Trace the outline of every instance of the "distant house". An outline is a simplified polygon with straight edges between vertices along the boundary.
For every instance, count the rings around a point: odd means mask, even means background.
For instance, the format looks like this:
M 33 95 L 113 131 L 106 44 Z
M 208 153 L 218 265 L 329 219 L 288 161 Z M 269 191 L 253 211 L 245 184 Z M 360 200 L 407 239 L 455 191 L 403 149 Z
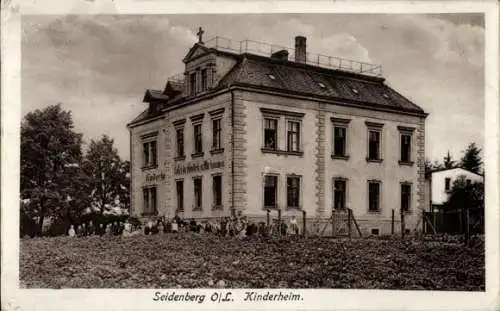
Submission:
M 467 183 L 484 182 L 484 178 L 483 176 L 470 171 L 466 169 L 457 167 L 458 168 L 442 169 L 437 169 L 432 171 L 427 174 L 425 192 L 428 204 L 428 208 L 427 211 L 430 211 L 441 206 L 448 201 L 449 194 L 452 189 L 454 181 L 458 179 L 460 176 L 464 176 Z

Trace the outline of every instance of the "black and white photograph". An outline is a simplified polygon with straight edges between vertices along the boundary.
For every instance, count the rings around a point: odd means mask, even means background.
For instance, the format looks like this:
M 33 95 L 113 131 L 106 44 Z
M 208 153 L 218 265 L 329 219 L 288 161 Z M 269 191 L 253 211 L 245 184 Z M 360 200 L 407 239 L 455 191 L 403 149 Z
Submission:
M 498 232 L 497 151 L 498 108 L 487 110 L 498 103 L 497 64 L 493 80 L 488 80 L 487 27 L 498 27 L 498 13 L 491 19 L 484 9 L 488 4 L 498 12 L 497 3 L 484 1 L 480 10 L 440 12 L 295 12 L 204 13 L 159 11 L 146 13 L 101 11 L 61 14 L 18 14 L 18 86 L 10 90 L 2 72 L 2 91 L 18 90 L 19 108 L 2 99 L 2 198 L 7 195 L 5 184 L 14 189 L 2 203 L 2 254 L 5 258 L 5 239 L 15 240 L 17 268 L 7 273 L 18 295 L 30 296 L 32 310 L 59 309 L 58 302 L 34 308 L 43 291 L 62 294 L 78 288 L 78 297 L 96 289 L 103 296 L 77 308 L 136 310 L 126 300 L 148 309 L 243 308 L 333 308 L 347 292 L 363 300 L 363 293 L 407 295 L 391 308 L 437 308 L 416 295 L 447 295 L 450 306 L 456 297 L 482 297 L 477 310 L 498 309 Z M 107 302 L 104 293 L 117 289 L 141 291 L 136 300 L 115 298 Z M 22 300 L 2 295 L 2 310 L 24 310 Z M 344 304 L 342 309 L 371 308 L 369 301 Z M 321 305 L 325 290 L 336 290 L 336 300 Z M 83 6 L 96 6 L 98 1 L 81 1 Z M 3 111 L 17 110 L 8 121 Z M 16 149 L 14 158 L 5 148 Z M 106 8 L 116 4 L 101 0 Z

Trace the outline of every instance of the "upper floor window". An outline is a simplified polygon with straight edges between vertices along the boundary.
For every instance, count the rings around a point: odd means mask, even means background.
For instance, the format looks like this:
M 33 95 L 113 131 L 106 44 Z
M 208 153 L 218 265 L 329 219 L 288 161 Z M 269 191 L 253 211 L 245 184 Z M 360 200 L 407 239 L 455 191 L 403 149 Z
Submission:
M 277 133 L 278 121 L 275 119 L 269 118 L 265 118 L 264 121 L 264 147 L 267 149 L 277 150 Z
M 414 130 L 413 128 L 398 126 L 398 128 L 400 132 L 400 164 L 412 164 L 412 134 Z
M 146 168 L 153 167 L 157 166 L 157 144 L 156 140 L 150 140 L 152 141 L 143 142 L 143 167 Z
M 176 139 L 177 153 L 177 157 L 184 157 L 184 128 L 177 128 L 176 131 Z
M 203 140 L 202 123 L 204 115 L 205 114 L 200 114 L 190 117 L 193 127 L 193 152 L 191 156 L 194 157 L 198 157 L 203 156 Z
M 382 130 L 383 124 L 376 123 L 370 122 L 366 122 L 368 129 L 368 150 L 367 161 L 373 161 L 378 162 L 382 161 L 381 152 L 381 142 Z
M 197 81 L 196 72 L 192 73 L 191 73 L 189 77 L 189 85 L 190 95 L 195 95 L 197 92 Z
M 368 197 L 368 201 L 369 207 L 368 205 L 368 210 L 372 212 L 376 212 L 380 211 L 380 182 L 376 181 L 369 181 L 368 184 L 368 190 L 369 194 Z
M 193 127 L 194 139 L 194 153 L 202 153 L 203 151 L 202 131 L 202 124 L 200 123 L 196 124 L 195 123 Z
M 348 159 L 347 148 L 347 130 L 350 120 L 346 119 L 332 118 L 333 128 L 333 143 L 332 158 L 343 159 Z
M 220 150 L 222 146 L 221 139 L 222 141 L 222 132 L 221 119 L 219 118 L 217 119 L 213 119 L 212 122 L 212 150 Z
M 300 192 L 301 180 L 300 176 L 288 176 L 287 179 L 287 207 L 290 208 L 300 208 Z
M 206 69 L 202 69 L 201 72 L 201 89 L 202 91 L 206 91 L 208 88 L 208 70 Z
M 287 151 L 296 152 L 300 151 L 300 122 L 296 121 L 288 121 L 287 138 Z

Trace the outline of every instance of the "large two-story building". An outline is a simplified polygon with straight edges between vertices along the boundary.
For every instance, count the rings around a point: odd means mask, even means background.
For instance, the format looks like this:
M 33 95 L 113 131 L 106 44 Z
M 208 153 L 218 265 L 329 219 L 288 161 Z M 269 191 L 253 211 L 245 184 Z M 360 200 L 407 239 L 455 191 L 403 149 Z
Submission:
M 168 80 L 164 90 L 147 90 L 144 99 L 148 108 L 129 124 L 132 175 L 131 212 L 139 216 L 165 215 L 172 218 L 177 212 L 188 218 L 205 218 L 227 216 L 238 210 L 249 217 L 265 217 L 267 209 L 281 209 L 284 218 L 305 210 L 309 217 L 328 217 L 333 210 L 352 209 L 363 230 L 387 231 L 378 225 L 389 220 L 394 209 L 397 216 L 403 209 L 407 229 L 417 227 L 425 205 L 424 182 L 424 145 L 426 112 L 383 82 L 380 66 L 309 53 L 305 37 L 296 36 L 295 49 L 288 49 L 251 41 L 235 41 L 219 37 L 204 43 L 200 33 L 199 40 L 187 53 L 184 59 L 185 69 L 183 76 Z

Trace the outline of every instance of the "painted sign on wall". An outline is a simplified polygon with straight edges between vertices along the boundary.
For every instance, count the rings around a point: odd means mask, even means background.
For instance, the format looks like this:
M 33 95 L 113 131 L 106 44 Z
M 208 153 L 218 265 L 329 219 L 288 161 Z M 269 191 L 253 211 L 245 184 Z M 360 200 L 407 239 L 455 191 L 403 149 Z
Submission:
M 206 170 L 222 168 L 224 167 L 224 161 L 214 161 L 216 162 L 208 161 L 204 161 L 202 162 L 198 162 L 186 164 L 178 164 L 175 169 L 175 174 L 177 175 L 182 174 L 186 174 L 194 172 L 206 171 Z
M 150 183 L 151 182 L 156 182 L 165 180 L 166 176 L 165 173 L 161 172 L 162 173 L 148 173 L 145 178 L 146 182 Z

